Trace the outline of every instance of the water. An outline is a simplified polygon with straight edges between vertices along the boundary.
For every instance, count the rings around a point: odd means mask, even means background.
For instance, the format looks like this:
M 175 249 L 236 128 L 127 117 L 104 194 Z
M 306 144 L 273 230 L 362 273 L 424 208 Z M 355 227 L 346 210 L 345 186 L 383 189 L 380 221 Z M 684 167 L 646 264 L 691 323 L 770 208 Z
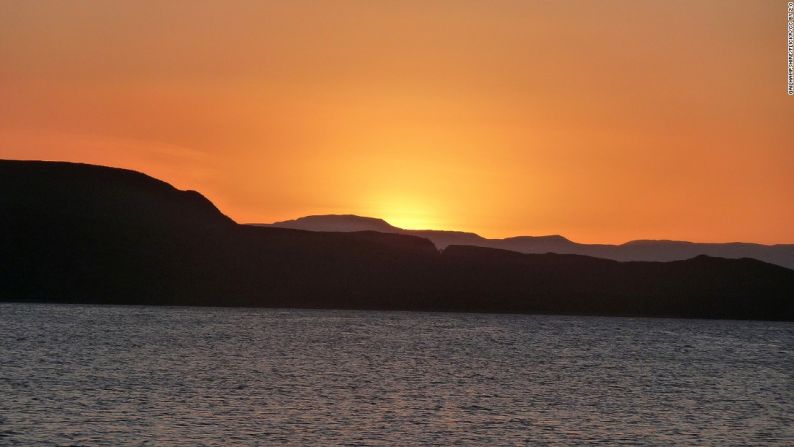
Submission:
M 794 327 L 793 323 L 387 312 L 0 304 L 0 445 L 509 445 L 523 444 L 540 445 L 794 445 Z

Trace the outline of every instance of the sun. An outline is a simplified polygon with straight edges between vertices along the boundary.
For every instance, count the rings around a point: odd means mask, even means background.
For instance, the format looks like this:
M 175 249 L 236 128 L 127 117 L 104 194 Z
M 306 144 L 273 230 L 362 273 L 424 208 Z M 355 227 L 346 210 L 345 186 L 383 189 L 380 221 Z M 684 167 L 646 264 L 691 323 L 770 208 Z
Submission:
M 438 214 L 437 208 L 431 206 L 425 201 L 417 198 L 409 197 L 392 197 L 378 201 L 374 211 L 372 212 L 376 216 L 382 218 L 392 225 L 400 228 L 417 230 L 432 229 L 440 229 L 442 224 Z

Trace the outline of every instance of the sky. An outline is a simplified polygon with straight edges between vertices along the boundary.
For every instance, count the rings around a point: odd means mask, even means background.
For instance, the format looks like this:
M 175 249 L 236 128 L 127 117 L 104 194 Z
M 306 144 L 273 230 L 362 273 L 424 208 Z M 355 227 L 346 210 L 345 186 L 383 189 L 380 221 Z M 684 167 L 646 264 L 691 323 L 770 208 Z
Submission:
M 426 0 L 154 1 L 0 1 L 0 158 L 62 160 L 137 169 L 181 188 L 199 190 L 228 215 L 240 223 L 269 222 L 313 214 L 353 214 L 380 217 L 399 227 L 474 231 L 486 236 L 562 234 L 575 241 L 617 243 L 635 239 L 671 239 L 714 242 L 794 243 L 794 98 L 786 95 L 786 1 L 637 1 Z

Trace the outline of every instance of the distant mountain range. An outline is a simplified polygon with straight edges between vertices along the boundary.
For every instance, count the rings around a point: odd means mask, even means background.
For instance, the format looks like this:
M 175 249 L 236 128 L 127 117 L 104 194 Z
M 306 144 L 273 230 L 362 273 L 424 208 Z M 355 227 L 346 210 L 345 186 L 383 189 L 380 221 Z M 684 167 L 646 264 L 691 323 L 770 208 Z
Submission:
M 317 215 L 263 225 L 312 231 L 339 232 L 372 231 L 419 236 L 430 240 L 440 251 L 450 245 L 462 245 L 495 248 L 526 253 L 542 253 L 577 254 L 621 261 L 671 261 L 688 259 L 701 255 L 736 259 L 741 258 L 752 258 L 794 269 L 794 244 L 767 245 L 737 242 L 729 243 L 698 243 L 682 241 L 660 240 L 637 240 L 618 245 L 602 244 L 579 244 L 559 235 L 541 236 L 520 236 L 501 239 L 488 239 L 473 233 L 453 231 L 423 230 L 407 230 L 392 226 L 382 219 L 352 215 Z
M 449 245 L 441 252 L 426 238 L 380 231 L 320 232 L 236 224 L 198 192 L 177 190 L 169 184 L 134 171 L 73 163 L 0 160 L 0 301 L 118 304 L 242 306 L 486 312 L 504 312 L 794 320 L 794 270 L 747 258 L 735 260 L 702 256 L 675 262 L 621 262 L 578 255 L 530 254 L 484 247 Z

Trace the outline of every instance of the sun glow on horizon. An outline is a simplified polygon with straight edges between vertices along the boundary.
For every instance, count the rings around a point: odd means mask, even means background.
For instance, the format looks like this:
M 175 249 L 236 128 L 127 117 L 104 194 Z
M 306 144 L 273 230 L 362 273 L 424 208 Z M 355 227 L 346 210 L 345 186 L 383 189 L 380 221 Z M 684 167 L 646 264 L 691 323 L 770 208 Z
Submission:
M 384 220 L 393 226 L 404 229 L 416 230 L 437 229 L 447 229 L 438 213 L 438 208 L 432 206 L 425 200 L 419 198 L 405 195 L 407 196 L 390 196 L 376 201 L 373 209 L 367 213 Z

